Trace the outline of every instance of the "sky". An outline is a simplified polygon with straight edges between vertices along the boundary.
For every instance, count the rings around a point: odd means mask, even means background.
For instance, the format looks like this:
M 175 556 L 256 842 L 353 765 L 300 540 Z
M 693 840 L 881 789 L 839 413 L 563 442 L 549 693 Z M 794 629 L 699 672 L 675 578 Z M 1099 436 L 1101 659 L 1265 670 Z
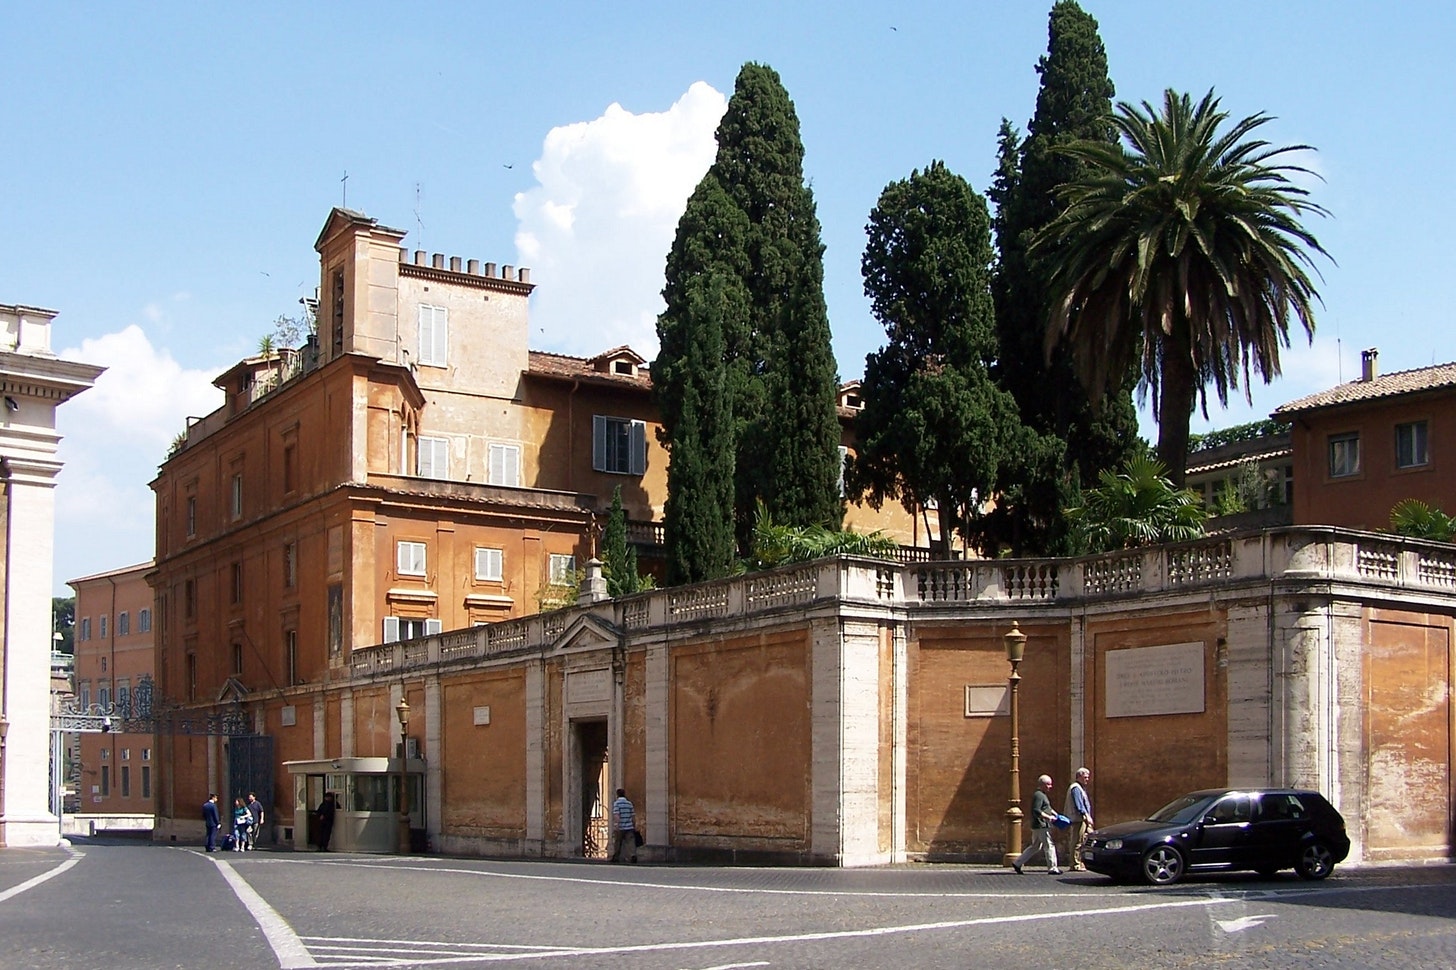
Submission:
M 56 494 L 55 595 L 71 595 L 65 581 L 149 559 L 154 539 L 151 478 L 184 423 L 222 404 L 212 379 L 247 354 L 319 284 L 314 242 L 332 206 L 343 204 L 407 232 L 407 247 L 532 268 L 531 347 L 582 356 L 625 343 L 652 358 L 665 257 L 686 199 L 714 157 L 713 133 L 741 65 L 752 60 L 776 68 L 796 107 L 825 247 L 825 290 L 841 380 L 854 379 L 885 337 L 864 296 L 860 267 L 867 217 L 885 186 L 938 159 L 983 192 L 989 184 L 1002 117 L 1024 130 L 1033 112 L 1051 2 L 874 3 L 564 3 L 358 3 L 0 4 L 0 302 L 57 309 L 51 347 L 63 357 L 107 366 L 98 384 L 59 409 L 63 469 Z M 1456 12 L 1446 3 L 1085 0 L 1098 21 L 1118 99 L 1158 103 L 1166 87 L 1200 96 L 1212 87 L 1234 119 L 1262 111 L 1276 118 L 1261 131 L 1274 144 L 1311 144 L 1312 198 L 1332 214 L 1309 224 L 1333 259 L 1317 261 L 1322 302 L 1312 345 L 1296 333 L 1281 379 L 1194 420 L 1194 432 L 1261 419 L 1280 404 L 1358 376 L 1361 349 L 1378 346 L 1382 373 L 1455 360 L 1452 303 L 1443 295 L 1450 250 L 1435 238 L 1456 220 L 1449 168 L 1456 151 L 1456 86 L 1451 65 Z

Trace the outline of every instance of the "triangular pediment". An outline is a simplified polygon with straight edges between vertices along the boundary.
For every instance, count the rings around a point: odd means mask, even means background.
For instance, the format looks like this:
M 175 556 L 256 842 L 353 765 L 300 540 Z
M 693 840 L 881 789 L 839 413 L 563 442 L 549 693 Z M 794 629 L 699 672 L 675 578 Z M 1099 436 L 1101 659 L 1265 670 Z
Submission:
M 620 638 L 620 632 L 614 625 L 603 618 L 593 614 L 586 614 L 577 618 L 561 632 L 551 645 L 551 651 L 556 652 L 570 650 L 586 650 L 597 648 L 616 647 Z
M 217 702 L 224 702 L 230 701 L 235 703 L 247 700 L 250 692 L 237 678 L 229 676 L 224 682 L 217 696 Z

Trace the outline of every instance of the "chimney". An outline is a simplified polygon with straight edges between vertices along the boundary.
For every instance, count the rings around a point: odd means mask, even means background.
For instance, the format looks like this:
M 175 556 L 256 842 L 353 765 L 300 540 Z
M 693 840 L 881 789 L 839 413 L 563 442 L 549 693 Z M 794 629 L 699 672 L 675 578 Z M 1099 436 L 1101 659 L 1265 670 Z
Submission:
M 1361 378 L 1362 382 L 1369 382 L 1374 380 L 1377 375 L 1377 370 L 1378 348 L 1373 347 L 1362 351 L 1362 374 Z
M 521 283 L 528 283 L 530 276 L 530 269 L 526 267 L 519 268 L 517 273 L 518 279 Z

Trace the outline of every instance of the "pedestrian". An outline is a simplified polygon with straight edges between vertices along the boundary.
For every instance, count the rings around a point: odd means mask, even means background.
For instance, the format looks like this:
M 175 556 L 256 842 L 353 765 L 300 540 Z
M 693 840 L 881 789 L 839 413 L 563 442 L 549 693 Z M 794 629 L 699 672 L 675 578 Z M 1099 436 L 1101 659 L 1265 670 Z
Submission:
M 1081 856 L 1088 836 L 1094 827 L 1090 798 L 1085 787 L 1090 781 L 1090 770 L 1083 766 L 1075 771 L 1075 779 L 1068 790 L 1065 802 L 1064 813 L 1071 821 L 1068 837 L 1068 843 L 1071 861 L 1070 870 L 1075 871 L 1085 871 L 1086 867 Z
M 1052 809 L 1048 793 L 1053 789 L 1053 779 L 1047 775 L 1041 775 L 1038 779 L 1038 789 L 1033 796 L 1029 815 L 1032 839 L 1013 864 L 1014 871 L 1019 875 L 1023 873 L 1023 867 L 1037 851 L 1043 853 L 1047 862 L 1049 874 L 1060 874 L 1055 845 L 1051 835 L 1051 827 L 1058 814 Z
M 218 796 L 214 793 L 210 793 L 207 799 L 202 806 L 202 815 L 206 837 L 206 852 L 216 852 L 217 844 L 217 834 L 220 824 L 220 818 L 217 803 Z
M 247 806 L 252 817 L 252 822 L 249 832 L 248 849 L 254 849 L 264 820 L 264 807 L 255 792 L 249 792 Z
M 326 792 L 320 805 L 315 813 L 317 820 L 317 839 L 318 851 L 328 851 L 335 819 L 336 806 L 333 792 Z
M 627 799 L 624 789 L 618 788 L 612 808 L 613 825 L 617 839 L 613 858 L 613 862 L 637 862 L 637 836 L 634 807 L 631 801 Z
M 241 797 L 236 797 L 234 805 L 232 819 L 233 831 L 232 829 L 234 851 L 246 851 L 252 820 L 251 813 Z

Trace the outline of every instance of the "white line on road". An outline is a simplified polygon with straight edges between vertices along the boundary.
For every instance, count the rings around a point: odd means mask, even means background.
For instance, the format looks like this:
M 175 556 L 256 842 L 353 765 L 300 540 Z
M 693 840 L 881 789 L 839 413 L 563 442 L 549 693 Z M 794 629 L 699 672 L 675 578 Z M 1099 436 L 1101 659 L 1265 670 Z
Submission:
M 316 967 L 317 963 L 286 921 L 236 872 L 232 865 L 217 858 L 209 857 L 252 916 L 279 960 L 281 970 L 293 970 L 297 968 Z
M 67 846 L 67 851 L 71 853 L 71 858 L 61 863 L 54 868 L 0 893 L 0 904 L 61 874 L 78 864 L 85 854 Z
M 701 970 L 739 970 L 739 968 L 745 968 L 765 966 L 770 965 L 768 961 L 759 961 L 755 962 L 726 964 L 705 968 L 701 968 Z

